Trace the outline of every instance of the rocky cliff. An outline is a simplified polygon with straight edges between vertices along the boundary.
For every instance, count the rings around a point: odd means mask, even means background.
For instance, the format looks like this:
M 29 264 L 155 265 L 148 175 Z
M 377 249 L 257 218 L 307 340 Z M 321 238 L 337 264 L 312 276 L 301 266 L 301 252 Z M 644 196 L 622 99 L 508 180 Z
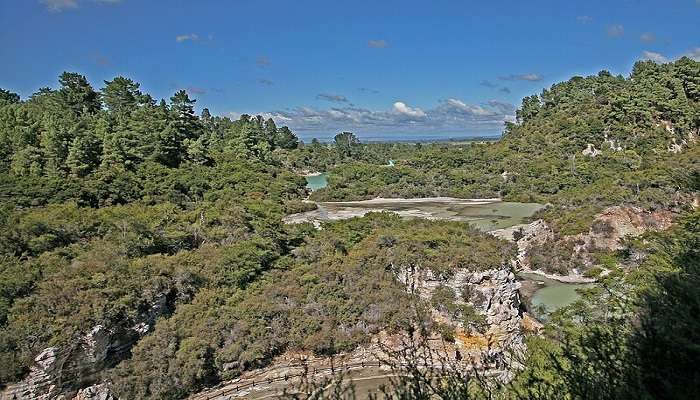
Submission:
M 132 346 L 144 335 L 149 332 L 158 317 L 170 309 L 168 293 L 161 293 L 145 312 L 140 315 L 131 327 L 108 327 L 98 324 L 77 340 L 61 347 L 48 347 L 37 355 L 29 372 L 22 381 L 8 386 L 0 394 L 0 400 L 20 400 L 37 399 L 41 400 L 58 399 L 77 399 L 82 400 L 93 399 L 106 400 L 110 398 L 106 386 L 99 384 L 101 372 L 106 368 L 114 366 L 128 354 Z
M 433 318 L 438 322 L 446 324 L 455 330 L 454 338 L 456 348 L 476 359 L 485 361 L 491 367 L 502 369 L 512 364 L 511 353 L 523 350 L 523 319 L 520 310 L 520 301 L 518 291 L 520 284 L 508 266 L 476 272 L 458 268 L 448 277 L 437 277 L 428 269 L 414 270 L 402 269 L 397 276 L 406 286 L 408 290 L 416 294 L 432 306 Z M 449 299 L 449 294 L 455 295 Z
M 665 210 L 650 211 L 630 206 L 611 206 L 597 214 L 588 231 L 575 235 L 558 235 L 544 220 L 538 220 L 531 223 L 491 232 L 494 236 L 517 243 L 518 249 L 518 256 L 514 262 L 515 269 L 531 270 L 545 274 L 550 277 L 565 281 L 583 281 L 590 280 L 582 275 L 598 265 L 595 256 L 597 252 L 619 250 L 623 248 L 623 239 L 639 236 L 649 231 L 667 230 L 673 223 L 673 212 Z

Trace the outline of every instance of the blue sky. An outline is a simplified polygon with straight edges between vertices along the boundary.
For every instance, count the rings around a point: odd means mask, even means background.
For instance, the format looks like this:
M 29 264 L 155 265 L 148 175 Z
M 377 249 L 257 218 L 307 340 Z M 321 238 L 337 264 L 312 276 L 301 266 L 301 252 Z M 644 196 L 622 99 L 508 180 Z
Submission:
M 700 0 L 517 1 L 513 0 L 469 1 L 309 1 L 233 0 L 227 1 L 49 0 L 0 0 L 0 86 L 26 97 L 42 86 L 57 86 L 57 77 L 64 69 L 85 74 L 98 89 L 104 80 L 121 74 L 141 83 L 142 89 L 161 99 L 182 87 L 215 114 L 234 116 L 243 113 L 272 115 L 304 135 L 330 134 L 347 129 L 363 134 L 394 132 L 417 135 L 438 132 L 482 134 L 499 133 L 521 98 L 574 75 L 594 74 L 602 69 L 627 75 L 636 59 L 651 58 L 661 62 L 687 54 L 700 60 Z

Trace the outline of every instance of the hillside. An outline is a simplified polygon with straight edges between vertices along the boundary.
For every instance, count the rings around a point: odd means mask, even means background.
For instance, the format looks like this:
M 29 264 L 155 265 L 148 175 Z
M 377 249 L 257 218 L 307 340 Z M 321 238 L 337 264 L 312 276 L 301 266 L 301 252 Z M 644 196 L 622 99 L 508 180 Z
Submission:
M 117 76 L 98 91 L 79 73 L 63 73 L 58 90 L 43 88 L 27 100 L 3 89 L 0 96 L 0 383 L 14 393 L 69 397 L 94 384 L 101 384 L 119 398 L 179 399 L 267 365 L 290 351 L 327 356 L 364 346 L 379 335 L 402 335 L 417 330 L 450 343 L 477 342 L 500 369 L 515 364 L 507 353 L 529 342 L 530 357 L 514 380 L 520 390 L 535 380 L 554 393 L 575 387 L 580 371 L 540 360 L 576 360 L 592 346 L 565 347 L 559 339 L 596 340 L 595 334 L 613 336 L 616 325 L 630 338 L 646 345 L 641 351 L 625 342 L 595 354 L 623 351 L 635 373 L 615 378 L 627 385 L 650 373 L 648 359 L 653 338 L 634 325 L 670 308 L 657 295 L 666 287 L 679 299 L 690 292 L 682 277 L 697 278 L 697 214 L 688 216 L 700 188 L 700 63 L 684 58 L 669 64 L 638 62 L 627 79 L 604 72 L 587 78 L 577 77 L 523 100 L 515 123 L 508 123 L 500 142 L 457 145 L 360 144 L 352 134 L 341 134 L 334 145 L 301 144 L 287 127 L 278 128 L 273 120 L 243 115 L 239 120 L 194 113 L 194 102 L 185 91 L 178 91 L 166 103 L 141 92 L 137 82 Z M 551 241 L 529 249 L 529 260 L 569 273 L 575 240 L 604 243 L 594 261 L 607 267 L 599 288 L 584 298 L 588 303 L 556 314 L 544 337 L 526 338 L 512 261 L 518 257 L 516 245 L 453 222 L 402 219 L 383 213 L 326 224 L 319 231 L 309 224 L 284 225 L 283 216 L 310 208 L 304 178 L 293 172 L 330 166 L 329 187 L 310 194 L 312 199 L 353 199 L 408 196 L 502 197 L 550 204 L 539 215 L 551 230 Z M 620 245 L 626 231 L 673 227 L 667 234 L 649 233 L 640 240 Z M 611 311 L 614 298 L 645 301 Z M 582 327 L 571 310 L 579 312 L 598 332 Z M 690 310 L 672 314 L 667 322 L 682 320 Z M 669 335 L 668 346 L 677 338 L 661 324 L 659 334 Z M 609 313 L 622 317 L 607 326 Z M 628 218 L 634 226 L 616 223 L 619 218 Z M 693 347 L 684 345 L 691 365 Z M 505 387 L 504 398 L 519 398 Z

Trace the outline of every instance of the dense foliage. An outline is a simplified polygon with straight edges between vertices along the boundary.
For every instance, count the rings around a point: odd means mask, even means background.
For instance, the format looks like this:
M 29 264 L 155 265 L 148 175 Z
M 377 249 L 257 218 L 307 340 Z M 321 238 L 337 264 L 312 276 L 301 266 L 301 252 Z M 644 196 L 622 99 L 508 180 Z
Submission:
M 64 391 L 101 379 L 111 382 L 113 391 L 123 398 L 178 398 L 264 364 L 285 350 L 305 350 L 324 355 L 351 349 L 379 331 L 402 328 L 411 323 L 403 305 L 411 299 L 395 278 L 399 268 L 425 264 L 444 276 L 457 267 L 479 270 L 506 264 L 514 249 L 463 225 L 401 220 L 397 216 L 379 215 L 332 224 L 318 232 L 309 225 L 283 226 L 281 217 L 309 206 L 299 201 L 307 194 L 303 179 L 283 166 L 297 151 L 298 141 L 287 127 L 277 128 L 274 121 L 244 115 L 237 121 L 211 116 L 206 109 L 198 117 L 187 94 L 180 90 L 166 104 L 140 92 L 138 84 L 121 76 L 107 82 L 99 93 L 79 74 L 63 73 L 58 90 L 42 89 L 26 101 L 4 90 L 0 104 L 0 199 L 0 340 L 0 385 L 22 379 L 38 353 L 50 346 L 58 348 Z M 357 144 L 350 133 L 337 136 L 342 156 L 352 157 Z M 102 358 L 87 354 L 90 342 L 109 343 Z
M 273 121 L 243 115 L 239 121 L 211 116 L 205 108 L 200 117 L 194 114 L 193 102 L 184 91 L 176 92 L 168 105 L 140 92 L 138 84 L 121 76 L 106 82 L 102 91 L 96 92 L 83 76 L 73 73 L 62 73 L 58 90 L 43 88 L 26 101 L 3 89 L 0 101 L 0 194 L 3 206 L 0 212 L 0 343 L 0 383 L 20 379 L 40 350 L 51 345 L 74 352 L 82 337 L 94 327 L 102 327 L 112 335 L 122 337 L 126 347 L 115 351 L 108 361 L 111 366 L 129 355 L 131 344 L 160 317 L 171 315 L 182 304 L 189 303 L 198 290 L 212 284 L 244 289 L 293 246 L 281 225 L 281 216 L 298 209 L 306 192 L 303 179 L 285 170 L 275 158 L 276 152 L 297 147 L 297 138 L 285 127 L 277 129 Z

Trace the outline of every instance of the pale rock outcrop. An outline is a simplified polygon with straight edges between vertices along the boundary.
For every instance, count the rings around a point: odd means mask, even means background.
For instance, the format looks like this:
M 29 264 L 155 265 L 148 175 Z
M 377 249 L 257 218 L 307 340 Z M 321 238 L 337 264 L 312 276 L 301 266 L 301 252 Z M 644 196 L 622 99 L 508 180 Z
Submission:
M 34 364 L 26 378 L 20 383 L 8 386 L 2 393 L 0 399 L 5 400 L 15 399 L 19 400 L 30 399 L 43 400 L 56 399 L 60 394 L 59 388 L 55 385 L 56 373 L 60 371 L 61 364 L 59 358 L 58 348 L 54 347 L 50 347 L 45 349 L 35 357 Z
M 670 121 L 663 120 L 656 126 L 663 126 L 668 134 L 675 134 L 675 128 L 672 122 Z
M 683 150 L 683 145 L 687 143 L 684 141 L 680 142 L 682 143 L 677 143 L 676 138 L 672 138 L 670 143 L 669 143 L 667 147 L 667 151 L 674 154 L 679 153 Z
M 449 314 L 436 309 L 431 310 L 436 321 L 448 323 L 456 328 L 455 340 L 457 347 L 469 353 L 483 358 L 495 368 L 505 372 L 513 362 L 512 354 L 524 350 L 522 324 L 519 293 L 520 283 L 507 265 L 502 267 L 476 272 L 465 269 L 457 269 L 448 278 L 435 276 L 429 269 L 401 269 L 397 274 L 397 278 L 406 285 L 407 290 L 429 302 L 438 287 L 443 286 L 452 289 L 456 295 L 455 304 L 459 305 L 468 303 L 474 307 L 475 311 L 485 317 L 487 324 L 486 332 L 472 332 L 459 318 L 455 319 Z M 462 299 L 462 295 L 465 291 L 472 294 L 469 300 Z
M 601 151 L 597 149 L 596 149 L 594 144 L 588 143 L 586 149 L 582 150 L 582 153 L 584 156 L 595 157 L 603 153 Z
M 133 326 L 129 328 L 117 327 L 109 328 L 99 324 L 95 326 L 87 333 L 75 341 L 62 347 L 48 347 L 35 357 L 35 363 L 22 381 L 7 386 L 0 394 L 0 400 L 13 399 L 19 400 L 32 399 L 44 400 L 57 399 L 70 399 L 72 394 L 77 394 L 80 399 L 91 399 L 106 400 L 108 392 L 105 385 L 88 386 L 99 380 L 99 372 L 115 364 L 125 356 L 138 339 L 147 333 L 160 315 L 168 311 L 168 293 L 160 293 L 153 301 L 146 312 L 142 314 Z
M 591 227 L 588 231 L 580 234 L 558 237 L 544 220 L 538 220 L 531 223 L 491 232 L 494 236 L 507 240 L 514 241 L 518 247 L 518 255 L 514 263 L 515 269 L 532 270 L 528 260 L 528 252 L 536 245 L 542 245 L 548 243 L 552 246 L 566 246 L 572 243 L 574 252 L 571 256 L 578 258 L 588 267 L 592 267 L 596 263 L 589 254 L 591 250 L 618 250 L 622 248 L 622 238 L 639 236 L 648 231 L 658 231 L 668 229 L 672 223 L 673 212 L 661 210 L 650 211 L 630 206 L 610 206 L 596 216 Z M 569 275 L 546 274 L 542 271 L 532 271 L 544 274 L 552 279 L 581 282 L 592 280 L 581 276 L 581 271 L 570 271 Z
M 612 151 L 621 151 L 623 150 L 622 146 L 617 143 L 616 141 L 611 138 L 610 139 L 606 133 L 604 137 L 604 142 L 607 143 Z
M 73 400 L 117 400 L 110 392 L 106 385 L 102 384 L 98 384 L 79 390 Z
M 526 257 L 527 253 L 533 245 L 540 245 L 554 240 L 554 231 L 544 220 L 540 219 L 527 224 L 516 225 L 512 227 L 492 231 L 490 234 L 499 238 L 513 242 L 515 242 L 518 248 L 518 255 L 515 261 L 515 267 L 528 268 Z
M 636 237 L 648 231 L 658 231 L 668 229 L 672 223 L 672 213 L 668 211 L 649 211 L 638 207 L 626 206 L 613 206 L 607 208 L 596 216 L 593 226 L 585 233 L 573 236 L 572 240 L 581 240 L 587 248 L 617 250 L 622 248 L 621 239 L 628 237 Z

